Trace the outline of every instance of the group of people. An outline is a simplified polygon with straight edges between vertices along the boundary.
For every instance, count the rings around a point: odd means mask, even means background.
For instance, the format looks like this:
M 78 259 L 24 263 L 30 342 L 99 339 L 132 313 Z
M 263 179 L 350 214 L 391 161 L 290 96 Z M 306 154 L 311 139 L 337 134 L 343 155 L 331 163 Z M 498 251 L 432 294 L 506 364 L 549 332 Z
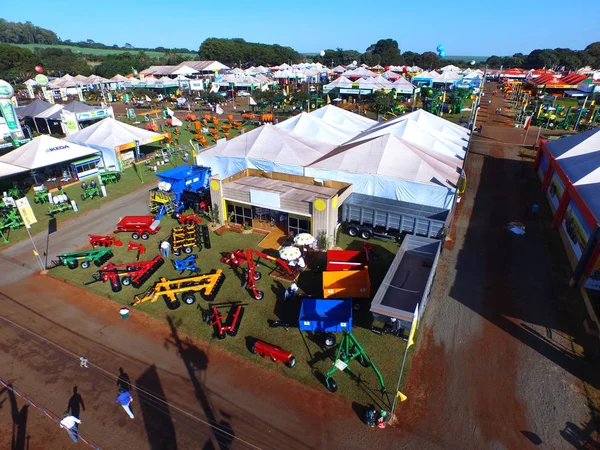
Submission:
M 77 407 L 74 408 L 71 401 L 69 403 L 69 408 L 60 423 L 61 428 L 64 428 L 74 442 L 78 442 L 79 438 L 78 429 L 78 425 L 82 423 L 79 417 L 79 403 L 84 404 L 77 392 L 76 386 L 74 389 L 74 397 L 78 396 Z M 117 380 L 116 384 L 118 387 L 118 394 L 116 399 L 116 403 L 120 404 L 127 414 L 131 419 L 135 418 L 130 406 L 133 400 L 130 390 L 131 384 L 128 375 L 124 372 L 123 368 L 119 368 L 120 375 Z

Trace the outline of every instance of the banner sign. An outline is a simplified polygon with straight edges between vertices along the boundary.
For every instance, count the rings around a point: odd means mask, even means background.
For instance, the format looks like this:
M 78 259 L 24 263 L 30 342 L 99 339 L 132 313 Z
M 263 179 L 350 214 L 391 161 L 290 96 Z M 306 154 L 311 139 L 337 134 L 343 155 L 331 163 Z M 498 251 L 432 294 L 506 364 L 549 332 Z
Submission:
M 48 85 L 49 81 L 47 77 L 46 76 L 42 74 L 38 74 L 35 78 L 35 80 L 39 85 L 44 86 Z
M 63 122 L 65 126 L 65 134 L 68 136 L 77 132 L 79 129 L 76 116 L 73 112 L 67 111 L 63 109 L 61 113 Z
M 103 108 L 105 109 L 101 109 L 82 113 L 77 113 L 77 120 L 80 121 L 92 120 L 94 119 L 106 117 L 110 116 L 110 112 L 108 108 Z
M 7 99 L 0 99 L 0 109 L 3 116 L 10 132 L 14 132 L 21 133 L 21 129 L 16 116 L 13 105 L 11 101 Z
M 356 94 L 367 95 L 372 93 L 372 90 L 368 89 L 340 89 L 340 94 Z
M 586 279 L 585 287 L 589 289 L 600 290 L 600 257 L 597 257 L 595 264 L 587 280 Z
M 14 90 L 11 85 L 7 82 L 3 80 L 0 80 L 0 98 L 3 99 L 9 99 L 13 97 L 14 97 Z
M 26 227 L 30 228 L 32 224 L 38 222 L 35 216 L 27 198 L 24 197 L 15 201 L 16 205 L 19 212 Z
M 581 215 L 576 205 L 571 201 L 568 206 L 562 224 L 563 229 L 567 235 L 570 246 L 578 259 L 580 259 L 589 239 L 591 232 L 585 221 Z

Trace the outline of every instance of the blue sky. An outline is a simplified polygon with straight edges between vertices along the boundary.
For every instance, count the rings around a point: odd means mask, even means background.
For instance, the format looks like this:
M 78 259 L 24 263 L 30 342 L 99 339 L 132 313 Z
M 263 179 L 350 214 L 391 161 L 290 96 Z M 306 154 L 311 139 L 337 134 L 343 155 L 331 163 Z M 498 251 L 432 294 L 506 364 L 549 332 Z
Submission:
M 563 47 L 581 50 L 590 43 L 599 40 L 600 9 L 589 2 L 587 9 L 562 0 L 544 0 L 541 11 L 531 12 L 531 3 L 510 1 L 498 2 L 464 0 L 457 2 L 391 2 L 356 0 L 277 2 L 239 0 L 217 1 L 179 2 L 166 0 L 77 2 L 77 6 L 37 0 L 21 1 L 5 1 L 0 16 L 9 21 L 28 21 L 56 32 L 61 39 L 82 40 L 91 39 L 108 45 L 129 43 L 142 47 L 182 47 L 196 50 L 206 37 L 241 37 L 248 41 L 291 46 L 301 52 L 317 52 L 324 48 L 354 49 L 362 52 L 371 44 L 382 38 L 392 38 L 398 41 L 401 51 L 434 51 L 437 44 L 444 44 L 447 54 L 471 56 L 508 55 L 518 52 L 527 53 L 534 49 Z

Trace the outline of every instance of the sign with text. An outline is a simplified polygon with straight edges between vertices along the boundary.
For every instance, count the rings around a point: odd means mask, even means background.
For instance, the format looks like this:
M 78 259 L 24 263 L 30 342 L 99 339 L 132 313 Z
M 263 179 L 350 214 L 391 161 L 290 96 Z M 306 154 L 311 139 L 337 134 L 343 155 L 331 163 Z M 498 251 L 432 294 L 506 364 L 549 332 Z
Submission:
M 32 224 L 38 222 L 35 216 L 27 198 L 24 197 L 20 199 L 17 199 L 15 203 L 20 214 L 26 227 L 30 228 Z

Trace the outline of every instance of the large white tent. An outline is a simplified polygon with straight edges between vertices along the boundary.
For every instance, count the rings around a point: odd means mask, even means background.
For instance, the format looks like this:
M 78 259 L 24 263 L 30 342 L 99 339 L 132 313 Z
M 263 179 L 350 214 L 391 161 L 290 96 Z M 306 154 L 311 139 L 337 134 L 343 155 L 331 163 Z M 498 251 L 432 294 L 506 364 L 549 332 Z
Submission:
M 0 162 L 15 165 L 29 170 L 42 168 L 57 164 L 82 158 L 86 156 L 97 154 L 97 150 L 61 140 L 48 135 L 42 135 L 22 146 L 1 157 Z
M 15 165 L 3 162 L 0 162 L 0 177 L 4 177 L 17 174 L 20 173 L 27 172 L 29 169 L 24 168 L 19 166 L 15 166 Z
M 79 144 L 102 152 L 105 163 L 107 167 L 112 166 L 121 167 L 119 155 L 125 150 L 134 149 L 137 141 L 140 146 L 158 141 L 164 138 L 163 134 L 156 133 L 149 131 L 118 121 L 113 118 L 106 118 L 82 130 L 67 137 L 67 141 Z
M 253 168 L 269 172 L 271 171 L 299 175 L 303 175 L 304 167 L 333 150 L 336 145 L 310 139 L 306 137 L 300 138 L 293 136 L 291 132 L 273 125 L 267 124 L 229 141 L 220 141 L 214 146 L 200 152 L 197 158 L 198 164 L 212 167 L 213 174 L 219 174 L 223 179 L 248 168 Z
M 397 93 L 402 94 L 408 94 L 412 95 L 416 88 L 412 83 L 403 77 L 401 77 L 394 81 L 390 87 L 390 88 L 396 90 Z
M 356 133 L 340 126 L 330 124 L 313 114 L 304 112 L 296 116 L 281 122 L 276 127 L 289 131 L 294 135 L 300 138 L 306 138 L 337 145 L 344 143 L 353 137 Z
M 338 107 L 332 105 L 328 105 L 311 112 L 310 114 L 323 120 L 324 122 L 329 124 L 356 134 L 361 132 L 377 124 L 377 121 L 359 115 Z

